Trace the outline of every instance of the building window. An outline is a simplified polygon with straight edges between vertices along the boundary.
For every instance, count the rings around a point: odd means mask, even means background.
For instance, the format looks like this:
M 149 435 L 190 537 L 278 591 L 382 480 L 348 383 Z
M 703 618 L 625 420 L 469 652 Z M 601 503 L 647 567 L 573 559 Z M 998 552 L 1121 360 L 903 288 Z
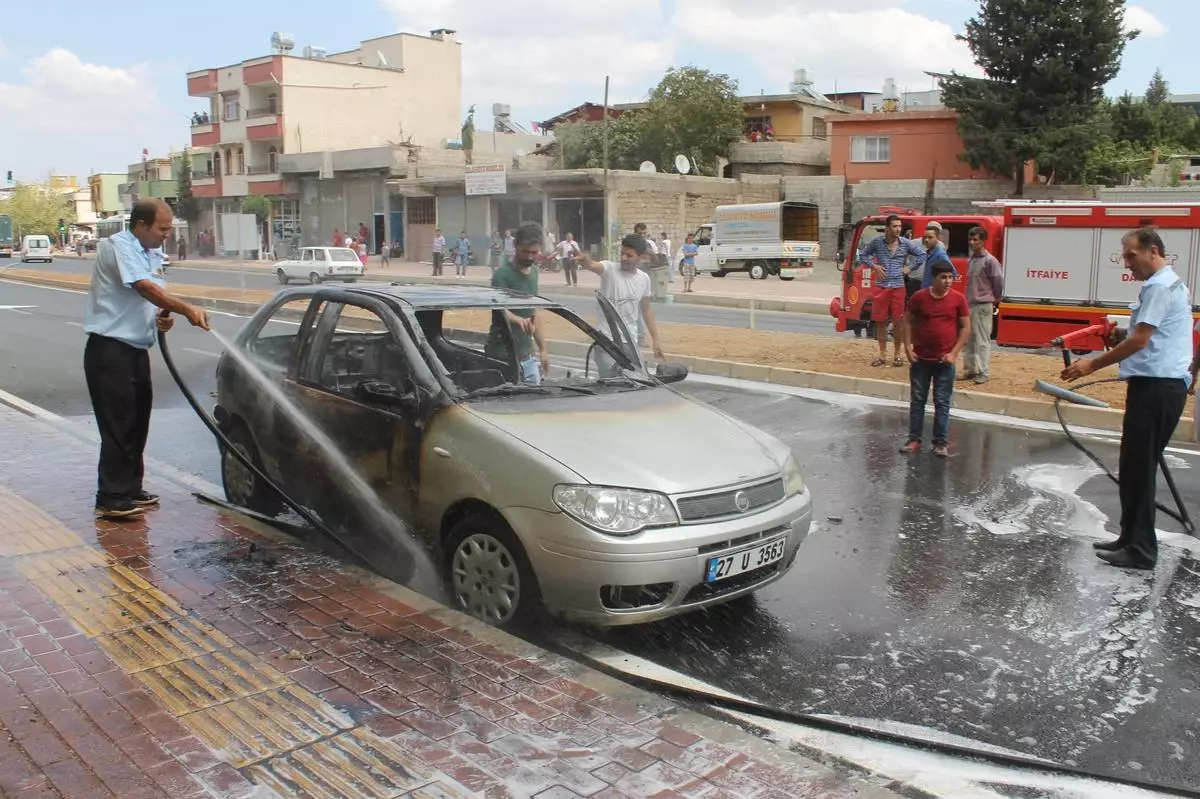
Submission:
M 211 177 L 220 175 L 221 161 L 221 156 L 220 151 L 214 151 L 209 165 L 208 174 Z
M 752 141 L 757 141 L 764 138 L 769 131 L 773 134 L 772 118 L 768 115 L 762 115 L 758 116 L 749 116 L 744 119 L 744 135 Z
M 268 171 L 271 173 L 275 173 L 278 171 L 277 166 L 277 150 L 275 146 L 270 146 L 267 155 L 267 161 Z
M 813 117 L 812 122 L 812 137 L 818 139 L 827 139 L 827 127 L 825 119 L 821 117 Z
M 850 161 L 855 162 L 866 162 L 870 163 L 890 161 L 890 136 L 853 136 L 851 140 Z
M 243 148 L 238 148 L 237 153 L 237 174 L 245 174 L 245 154 Z
M 267 107 L 270 114 L 278 114 L 278 97 L 277 93 L 273 92 L 268 95 L 267 102 Z
M 407 202 L 408 223 L 414 225 L 435 225 L 437 221 L 436 197 L 408 197 Z
M 224 114 L 223 119 L 226 121 L 235 121 L 239 119 L 240 113 L 238 98 L 236 94 L 224 95 Z
M 225 154 L 225 175 L 232 175 L 233 163 L 232 150 L 227 150 Z

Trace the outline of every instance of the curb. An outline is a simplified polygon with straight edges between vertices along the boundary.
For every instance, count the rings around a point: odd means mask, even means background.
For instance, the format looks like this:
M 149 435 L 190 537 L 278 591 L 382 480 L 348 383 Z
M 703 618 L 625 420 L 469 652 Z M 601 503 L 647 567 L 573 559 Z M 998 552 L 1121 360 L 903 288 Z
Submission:
M 901 382 L 792 369 L 675 354 L 670 361 L 685 365 L 694 373 L 799 388 L 804 388 L 885 399 L 905 403 L 909 402 L 909 385 Z M 958 409 L 1051 423 L 1058 421 L 1054 403 L 1038 399 L 957 389 L 954 393 L 954 407 Z M 1069 424 L 1120 433 L 1124 414 L 1123 410 L 1063 404 L 1063 415 Z M 179 294 L 181 299 L 211 310 L 247 316 L 257 311 L 261 304 L 248 301 Z M 49 278 L 21 276 L 7 278 L 16 282 L 79 290 L 83 288 L 82 283 Z M 1171 438 L 1171 443 L 1193 445 L 1191 417 L 1184 416 Z M 549 348 L 553 353 L 578 357 L 586 348 L 574 342 L 552 341 Z

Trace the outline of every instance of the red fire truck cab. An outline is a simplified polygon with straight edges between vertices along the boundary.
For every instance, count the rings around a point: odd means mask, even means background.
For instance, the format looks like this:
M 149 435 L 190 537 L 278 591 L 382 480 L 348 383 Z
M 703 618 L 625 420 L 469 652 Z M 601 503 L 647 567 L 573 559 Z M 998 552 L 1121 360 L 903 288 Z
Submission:
M 994 214 L 956 215 L 929 215 L 912 209 L 881 207 L 876 214 L 864 218 L 855 224 L 844 225 L 839 233 L 838 260 L 842 275 L 841 296 L 833 298 L 829 311 L 835 319 L 837 332 L 852 331 L 860 337 L 865 329 L 872 336 L 874 327 L 870 320 L 873 299 L 877 292 L 871 265 L 855 264 L 859 251 L 874 238 L 884 235 L 887 216 L 894 214 L 901 216 L 903 235 L 920 240 L 929 222 L 936 221 L 942 225 L 941 241 L 958 273 L 954 288 L 962 292 L 966 274 L 969 251 L 967 240 L 970 229 L 977 226 L 982 227 L 988 232 L 988 245 L 992 253 L 1002 260 L 1004 248 L 1002 217 Z
M 1124 265 L 1121 240 L 1130 229 L 1155 226 L 1163 238 L 1167 260 L 1188 286 L 1194 311 L 1200 308 L 1200 203 L 1107 203 L 1092 201 L 1029 202 L 1002 200 L 975 204 L 996 213 L 972 215 L 927 215 L 906 209 L 880 208 L 878 213 L 843 228 L 839 248 L 839 268 L 843 275 L 841 296 L 830 302 L 838 331 L 852 330 L 858 335 L 870 328 L 871 301 L 876 292 L 870 266 L 853 264 L 859 250 L 874 236 L 882 235 L 886 216 L 895 212 L 915 238 L 923 234 L 927 222 L 935 220 L 943 224 L 943 242 L 960 276 L 954 287 L 961 291 L 967 268 L 967 232 L 977 224 L 988 231 L 988 248 L 1004 266 L 1004 293 L 991 334 L 1001 347 L 1042 348 L 1054 339 L 1103 322 L 1111 315 L 1128 315 L 1141 287 Z M 1104 341 L 1098 336 L 1072 340 L 1071 347 L 1077 353 L 1104 350 Z

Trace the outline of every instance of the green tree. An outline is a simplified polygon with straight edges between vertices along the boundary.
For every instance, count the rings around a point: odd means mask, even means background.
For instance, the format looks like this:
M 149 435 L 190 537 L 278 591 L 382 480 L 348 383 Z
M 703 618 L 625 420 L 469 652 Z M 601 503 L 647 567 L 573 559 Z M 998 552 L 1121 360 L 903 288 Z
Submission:
M 963 37 L 986 79 L 975 79 L 955 74 L 943 81 L 943 101 L 959 113 L 959 131 L 966 149 L 963 158 L 975 167 L 1015 177 L 1015 195 L 1024 193 L 1024 164 L 1041 156 L 1065 129 L 1079 129 L 1084 136 L 1094 127 L 1097 102 L 1102 98 L 1102 89 L 1117 73 L 1125 44 L 1138 34 L 1123 30 L 1125 0 L 980 0 L 979 12 L 967 22 Z
M 738 83 L 727 75 L 715 73 L 693 66 L 670 69 L 651 93 L 643 139 L 644 144 L 657 154 L 657 164 L 672 164 L 676 155 L 681 153 L 694 160 L 702 174 L 716 175 L 716 161 L 719 156 L 728 156 L 731 145 L 743 137 L 745 116 L 743 106 L 737 95 Z
M 243 213 L 254 214 L 260 226 L 267 221 L 270 217 L 272 209 L 272 204 L 269 198 L 258 195 L 251 195 L 244 197 L 241 204 Z
M 677 154 L 683 154 L 694 160 L 702 174 L 716 175 L 716 158 L 728 155 L 731 144 L 743 137 L 744 108 L 737 96 L 737 83 L 727 75 L 717 74 L 692 66 L 670 69 L 650 94 L 647 105 L 608 120 L 609 167 L 615 169 L 637 169 L 642 161 L 651 160 L 662 168 L 669 168 Z M 564 168 L 604 168 L 604 122 L 589 122 L 559 126 L 554 132 Z
M 200 218 L 201 210 L 198 199 L 194 196 L 192 182 L 192 167 L 190 153 L 185 149 L 182 155 L 177 182 L 177 188 L 175 208 L 176 214 L 188 223 L 188 238 L 192 239 L 194 235 L 193 229 Z
M 1156 108 L 1166 101 L 1169 95 L 1169 87 L 1160 69 L 1156 69 L 1146 91 L 1145 98 L 1146 105 L 1152 108 Z
M 75 219 L 68 206 L 67 198 L 63 193 L 40 185 L 25 183 L 17 183 L 9 199 L 0 203 L 0 214 L 11 216 L 14 229 L 14 236 L 18 239 L 26 235 L 42 234 L 58 239 L 58 220 L 62 217 L 68 224 Z

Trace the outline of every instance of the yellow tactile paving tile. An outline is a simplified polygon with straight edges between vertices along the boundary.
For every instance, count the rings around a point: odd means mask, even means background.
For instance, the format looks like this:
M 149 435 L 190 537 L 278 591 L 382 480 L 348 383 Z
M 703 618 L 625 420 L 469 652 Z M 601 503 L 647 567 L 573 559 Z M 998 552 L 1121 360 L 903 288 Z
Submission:
M 129 630 L 134 627 L 168 620 L 186 615 L 186 611 L 174 600 L 157 589 L 127 593 L 120 593 L 81 603 L 60 605 L 60 609 L 88 635 L 92 637 Z
M 226 702 L 290 684 L 287 677 L 248 651 L 237 647 L 218 651 L 136 673 L 136 677 L 164 704 L 176 715 L 181 716 Z
M 247 776 L 258 785 L 268 787 L 285 796 L 303 796 L 318 799 L 338 799 L 349 796 L 376 799 L 391 799 L 431 784 L 438 776 L 394 744 L 365 729 L 360 728 L 299 749 L 248 769 Z M 469 793 L 453 792 L 447 787 L 446 797 L 467 797 Z
M 0 487 L 0 557 L 16 557 L 82 546 L 84 542 L 81 538 L 37 506 L 5 488 Z
M 217 629 L 191 618 L 181 617 L 157 623 L 132 628 L 122 632 L 96 637 L 96 641 L 126 672 L 133 674 L 234 646 L 234 641 Z
M 168 597 L 135 572 L 107 554 L 83 547 L 34 556 L 22 561 L 20 571 L 59 605 L 77 604 L 125 593 L 147 592 L 162 601 L 170 601 Z
M 352 720 L 307 691 L 296 686 L 288 686 L 229 702 L 184 716 L 180 720 L 194 731 L 235 768 L 241 768 L 314 742 L 355 726 Z

